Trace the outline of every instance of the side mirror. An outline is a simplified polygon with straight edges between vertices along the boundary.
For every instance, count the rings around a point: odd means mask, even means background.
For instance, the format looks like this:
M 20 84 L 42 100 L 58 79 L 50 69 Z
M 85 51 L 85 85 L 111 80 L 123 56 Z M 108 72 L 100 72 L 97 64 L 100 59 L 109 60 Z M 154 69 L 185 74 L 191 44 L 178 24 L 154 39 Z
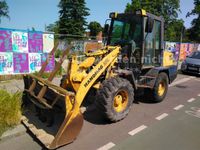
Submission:
M 104 35 L 107 35 L 109 31 L 109 24 L 105 24 L 103 32 Z
M 145 32 L 150 33 L 153 31 L 154 21 L 154 19 L 150 17 L 148 17 L 145 29 Z

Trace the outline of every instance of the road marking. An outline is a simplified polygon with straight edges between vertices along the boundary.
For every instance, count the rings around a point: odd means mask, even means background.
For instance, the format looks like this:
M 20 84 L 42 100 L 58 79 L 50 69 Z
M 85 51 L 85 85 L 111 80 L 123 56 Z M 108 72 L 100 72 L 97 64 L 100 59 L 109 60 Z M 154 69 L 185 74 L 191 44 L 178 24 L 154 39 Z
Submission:
M 168 116 L 168 114 L 167 113 L 163 113 L 163 114 L 155 118 L 158 120 L 161 120 Z
M 188 81 L 197 77 L 187 77 L 189 78 L 184 78 L 174 82 L 170 85 L 168 86 L 171 87 L 172 87 L 178 84 L 180 84 Z
M 179 105 L 175 107 L 174 110 L 179 110 L 185 106 L 183 105 Z
M 138 133 L 147 128 L 147 126 L 143 125 L 129 132 L 128 134 L 132 136 Z
M 111 142 L 109 142 L 109 143 L 97 149 L 98 150 L 108 150 L 115 146 L 115 144 Z
M 200 108 L 196 107 L 191 107 L 191 110 L 188 110 L 184 112 L 187 113 L 187 114 L 192 116 L 195 117 L 200 118 Z
M 198 97 L 200 97 L 200 94 L 198 94 Z
M 188 102 L 190 103 L 196 100 L 195 98 L 192 98 L 187 101 Z

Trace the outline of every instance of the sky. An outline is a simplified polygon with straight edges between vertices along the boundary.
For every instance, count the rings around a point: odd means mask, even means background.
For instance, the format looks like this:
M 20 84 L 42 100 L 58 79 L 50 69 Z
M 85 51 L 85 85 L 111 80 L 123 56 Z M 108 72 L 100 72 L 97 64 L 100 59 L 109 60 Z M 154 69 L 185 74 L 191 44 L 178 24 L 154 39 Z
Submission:
M 59 13 L 58 12 L 59 10 L 57 6 L 59 2 L 59 0 L 6 0 L 7 3 L 9 7 L 9 12 L 10 20 L 6 18 L 1 19 L 0 27 L 5 28 L 18 29 L 27 30 L 25 29 L 30 29 L 33 27 L 38 31 L 44 31 L 45 29 L 45 25 L 48 25 L 57 21 L 59 17 Z M 103 26 L 105 21 L 108 17 L 110 12 L 123 12 L 128 2 L 131 2 L 131 0 L 86 0 L 86 5 L 90 10 L 90 16 L 87 17 L 87 22 L 93 21 L 97 21 L 101 23 L 102 27 Z M 191 0 L 180 0 L 181 9 L 181 13 L 179 13 L 179 18 L 181 18 L 185 21 L 185 25 L 188 29 L 191 25 L 191 22 L 194 17 L 185 18 L 187 17 L 185 17 L 187 13 L 188 12 L 192 10 L 194 6 Z

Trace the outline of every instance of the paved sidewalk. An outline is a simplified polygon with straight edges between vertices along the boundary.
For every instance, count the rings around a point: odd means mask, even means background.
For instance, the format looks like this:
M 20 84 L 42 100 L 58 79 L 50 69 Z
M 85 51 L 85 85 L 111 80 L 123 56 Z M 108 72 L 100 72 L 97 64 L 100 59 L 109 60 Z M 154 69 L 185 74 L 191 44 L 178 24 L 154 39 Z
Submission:
M 24 84 L 23 80 L 17 80 L 13 79 L 15 80 L 1 81 L 0 82 L 0 89 L 3 89 L 9 92 L 14 93 L 18 91 L 23 91 L 24 89 Z M 54 84 L 59 86 L 60 82 L 60 79 L 62 78 L 56 77 L 55 77 L 52 82 L 54 83 Z
M 24 87 L 24 85 L 23 80 L 9 80 L 7 81 L 0 81 L 0 89 L 3 89 L 11 93 L 14 93 L 18 91 L 23 91 Z
M 0 138 L 0 143 L 10 139 L 11 138 L 17 137 L 26 133 L 26 128 L 21 124 L 17 126 L 11 129 L 10 129 L 3 133 L 3 134 Z

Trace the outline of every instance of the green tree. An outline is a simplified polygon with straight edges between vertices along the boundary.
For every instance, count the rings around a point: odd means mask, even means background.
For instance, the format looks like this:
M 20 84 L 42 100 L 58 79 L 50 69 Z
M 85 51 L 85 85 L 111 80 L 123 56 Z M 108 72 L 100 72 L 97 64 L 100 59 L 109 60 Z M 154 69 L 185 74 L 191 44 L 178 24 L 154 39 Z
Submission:
M 188 12 L 187 17 L 191 16 L 192 15 L 198 16 L 191 22 L 192 27 L 189 29 L 188 30 L 189 34 L 189 38 L 193 41 L 200 42 L 200 0 L 194 0 L 194 5 L 195 5 L 194 9 L 190 12 Z
M 52 23 L 46 26 L 45 29 L 46 31 L 51 32 L 55 32 L 53 33 L 58 34 L 59 27 L 58 22 L 57 20 L 55 23 Z
M 1 0 L 0 3 L 0 23 L 1 21 L 2 16 L 3 17 L 10 18 L 8 14 L 9 12 L 8 8 L 9 10 L 9 8 L 5 0 Z
M 169 23 L 171 21 L 177 18 L 178 17 L 178 13 L 180 10 L 180 0 L 132 0 L 132 3 L 128 3 L 126 7 L 125 12 L 129 12 L 134 11 L 141 8 L 144 9 L 149 12 L 154 14 L 158 16 L 163 16 L 165 20 L 165 22 Z
M 165 34 L 166 32 L 165 39 L 166 41 L 170 41 L 179 42 L 181 37 L 181 31 L 182 33 L 185 29 L 184 25 L 184 21 L 181 19 L 179 20 L 175 20 L 171 21 L 168 25 L 168 28 L 165 29 Z
M 133 12 L 138 9 L 144 9 L 148 12 L 149 12 L 158 16 L 163 16 L 165 20 L 165 40 L 167 40 L 171 41 L 171 39 L 177 40 L 181 38 L 177 36 L 179 35 L 175 36 L 178 38 L 175 39 L 174 38 L 172 35 L 177 34 L 175 33 L 173 32 L 181 32 L 181 28 L 182 28 L 183 22 L 179 20 L 177 20 L 178 14 L 179 11 L 180 13 L 180 0 L 132 0 L 132 2 L 127 4 L 126 7 L 125 12 Z M 177 21 L 180 26 L 179 28 L 177 25 L 176 25 Z M 174 30 L 178 28 L 179 30 Z M 180 25 L 181 23 L 182 25 Z
M 190 30 L 189 29 L 185 29 L 183 32 L 183 42 L 193 42 L 190 37 Z
M 88 27 L 88 28 L 90 31 L 90 35 L 93 36 L 97 36 L 100 31 L 102 31 L 102 27 L 101 27 L 100 23 L 99 23 L 95 21 L 92 22 L 91 21 Z
M 142 8 L 141 5 L 141 4 L 140 0 L 132 0 L 132 2 L 131 3 L 127 3 L 126 7 L 125 12 L 134 12 L 138 9 Z
M 89 9 L 84 5 L 86 5 L 85 0 L 60 0 L 58 7 L 60 8 L 59 14 L 60 14 L 58 23 L 59 27 L 58 32 L 61 34 L 66 34 L 83 36 L 83 35 L 85 32 L 85 28 L 87 24 L 86 20 L 86 16 L 90 15 L 89 14 Z

